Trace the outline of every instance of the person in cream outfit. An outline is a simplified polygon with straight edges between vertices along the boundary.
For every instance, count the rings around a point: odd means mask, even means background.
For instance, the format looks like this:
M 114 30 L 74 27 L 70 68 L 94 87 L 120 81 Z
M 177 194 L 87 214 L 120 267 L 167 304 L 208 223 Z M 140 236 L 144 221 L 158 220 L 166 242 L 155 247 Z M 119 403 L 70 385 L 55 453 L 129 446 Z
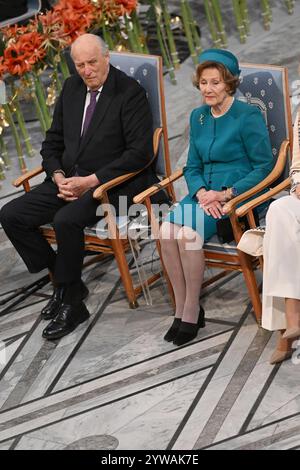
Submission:
M 264 258 L 263 289 L 263 304 L 262 325 L 265 329 L 273 331 L 278 329 L 279 335 L 277 346 L 270 359 L 271 365 L 292 357 L 292 345 L 295 340 L 300 337 L 300 272 L 299 268 L 300 252 L 300 149 L 299 142 L 300 120 L 300 110 L 298 110 L 294 127 L 294 139 L 292 164 L 290 172 L 291 184 L 290 195 L 280 198 L 270 205 L 266 218 L 266 231 L 263 244 Z

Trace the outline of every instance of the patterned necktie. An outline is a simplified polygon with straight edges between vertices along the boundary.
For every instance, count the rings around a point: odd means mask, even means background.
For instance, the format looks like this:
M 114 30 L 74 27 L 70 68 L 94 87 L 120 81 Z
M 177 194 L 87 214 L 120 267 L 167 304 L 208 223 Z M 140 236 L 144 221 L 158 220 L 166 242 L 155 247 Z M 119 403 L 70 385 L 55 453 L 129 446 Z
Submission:
M 83 136 L 86 132 L 88 128 L 92 118 L 97 102 L 96 98 L 99 92 L 98 90 L 94 91 L 91 90 L 89 91 L 90 95 L 90 102 L 86 110 L 86 112 L 83 126 L 82 135 Z

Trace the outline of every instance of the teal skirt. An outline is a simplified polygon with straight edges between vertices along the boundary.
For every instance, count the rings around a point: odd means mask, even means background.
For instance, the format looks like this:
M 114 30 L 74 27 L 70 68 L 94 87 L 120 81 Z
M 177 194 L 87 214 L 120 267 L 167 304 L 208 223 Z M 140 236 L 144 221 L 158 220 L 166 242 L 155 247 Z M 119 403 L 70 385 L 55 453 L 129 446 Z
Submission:
M 190 227 L 195 231 L 206 241 L 210 238 L 217 233 L 216 224 L 218 219 L 214 219 L 212 216 L 208 216 L 200 206 L 196 198 L 191 198 L 188 194 L 174 207 L 172 211 L 168 213 L 164 220 L 168 222 L 182 226 L 186 226 Z

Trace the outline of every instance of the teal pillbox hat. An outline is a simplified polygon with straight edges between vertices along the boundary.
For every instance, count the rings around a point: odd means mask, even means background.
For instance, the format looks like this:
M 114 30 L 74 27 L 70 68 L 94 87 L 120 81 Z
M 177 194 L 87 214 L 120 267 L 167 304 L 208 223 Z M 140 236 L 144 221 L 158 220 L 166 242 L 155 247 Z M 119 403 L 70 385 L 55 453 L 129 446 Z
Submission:
M 232 75 L 237 76 L 240 74 L 239 64 L 237 58 L 230 52 L 226 50 L 220 49 L 207 49 L 199 55 L 199 63 L 201 64 L 206 61 L 210 61 L 217 62 L 222 64 L 230 71 Z

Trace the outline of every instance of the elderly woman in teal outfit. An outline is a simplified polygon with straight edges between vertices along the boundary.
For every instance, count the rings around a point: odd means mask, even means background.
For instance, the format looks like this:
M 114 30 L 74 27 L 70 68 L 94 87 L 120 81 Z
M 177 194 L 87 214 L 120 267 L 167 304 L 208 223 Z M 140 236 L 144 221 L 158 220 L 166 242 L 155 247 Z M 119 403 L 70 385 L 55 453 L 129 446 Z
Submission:
M 239 83 L 239 66 L 237 58 L 228 51 L 217 49 L 208 49 L 201 54 L 194 81 L 195 86 L 200 89 L 204 104 L 192 112 L 190 120 L 190 144 L 187 163 L 184 169 L 184 174 L 188 188 L 188 193 L 167 217 L 162 225 L 160 235 L 163 259 L 174 291 L 176 307 L 175 318 L 164 339 L 179 346 L 195 338 L 200 327 L 205 326 L 204 311 L 198 303 L 203 279 L 204 267 L 203 243 L 216 233 L 217 220 L 224 217 L 223 210 L 224 203 L 254 186 L 264 179 L 272 169 L 274 164 L 268 132 L 262 115 L 258 108 L 236 100 L 233 96 Z

